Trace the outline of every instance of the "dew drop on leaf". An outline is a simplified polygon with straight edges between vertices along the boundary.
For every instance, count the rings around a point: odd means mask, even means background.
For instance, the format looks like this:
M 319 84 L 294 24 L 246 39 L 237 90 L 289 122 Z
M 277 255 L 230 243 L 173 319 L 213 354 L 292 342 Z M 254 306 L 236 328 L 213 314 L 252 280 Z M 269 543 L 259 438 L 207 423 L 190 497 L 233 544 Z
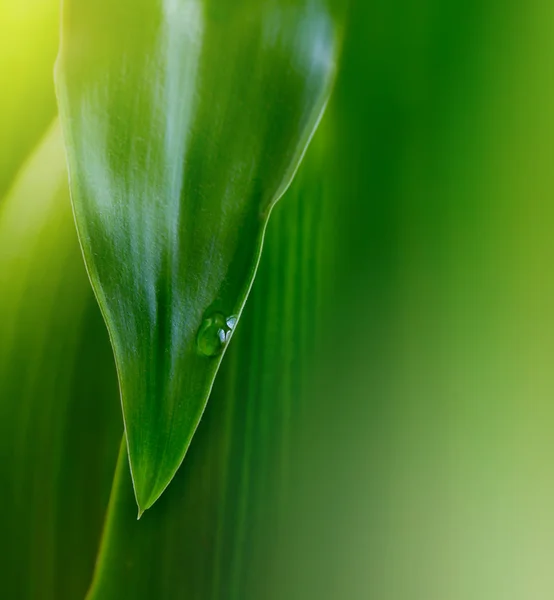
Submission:
M 214 357 L 220 355 L 230 338 L 232 331 L 236 325 L 237 317 L 235 316 L 226 317 L 222 313 L 216 312 L 204 318 L 197 335 L 197 350 L 200 355 L 208 357 Z

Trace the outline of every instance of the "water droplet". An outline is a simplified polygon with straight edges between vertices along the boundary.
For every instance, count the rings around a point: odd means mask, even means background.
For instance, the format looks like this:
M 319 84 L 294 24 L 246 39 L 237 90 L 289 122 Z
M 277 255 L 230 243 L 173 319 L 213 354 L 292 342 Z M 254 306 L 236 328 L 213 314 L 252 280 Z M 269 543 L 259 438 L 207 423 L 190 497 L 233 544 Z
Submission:
M 211 313 L 208 317 L 205 317 L 199 329 L 197 337 L 197 350 L 200 355 L 208 357 L 214 357 L 220 355 L 230 338 L 237 321 L 235 316 L 226 317 L 221 313 Z

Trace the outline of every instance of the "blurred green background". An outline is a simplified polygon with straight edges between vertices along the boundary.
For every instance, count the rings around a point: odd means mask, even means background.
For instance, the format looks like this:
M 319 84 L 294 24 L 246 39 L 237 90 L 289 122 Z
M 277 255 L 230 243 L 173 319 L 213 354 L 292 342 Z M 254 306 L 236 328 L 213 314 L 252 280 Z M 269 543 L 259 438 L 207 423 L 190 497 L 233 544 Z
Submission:
M 192 448 L 175 482 L 138 530 L 130 482 L 123 480 L 104 554 L 109 566 L 96 581 L 96 598 L 245 598 L 539 600 L 554 598 L 554 219 L 554 6 L 542 2 L 362 0 L 351 3 L 339 78 L 329 110 L 293 186 L 274 211 L 259 275 Z M 57 45 L 57 0 L 0 0 L 0 262 L 0 584 L 5 598 L 80 598 L 89 589 L 122 430 L 111 350 L 87 282 L 74 231 L 56 127 L 52 72 Z

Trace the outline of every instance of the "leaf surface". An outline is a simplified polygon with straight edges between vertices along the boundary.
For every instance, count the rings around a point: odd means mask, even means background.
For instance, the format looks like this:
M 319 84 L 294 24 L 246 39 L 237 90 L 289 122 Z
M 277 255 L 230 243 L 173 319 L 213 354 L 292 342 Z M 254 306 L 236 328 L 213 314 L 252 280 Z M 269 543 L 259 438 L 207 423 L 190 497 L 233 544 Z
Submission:
M 109 342 L 82 262 L 71 210 L 63 145 L 59 125 L 56 120 L 24 164 L 0 207 L 0 528 L 1 598 L 27 600 L 61 600 L 82 598 L 89 584 L 109 492 L 122 424 L 117 408 L 117 382 Z
M 129 457 L 139 514 L 154 503 L 172 479 L 182 461 L 202 415 L 222 357 L 242 311 L 257 268 L 264 232 L 271 208 L 288 187 L 323 112 L 334 77 L 338 33 L 331 9 L 320 0 L 249 0 L 214 2 L 207 0 L 113 1 L 66 0 L 63 11 L 62 44 L 57 66 L 57 89 L 67 150 L 73 203 L 79 235 L 91 281 L 109 330 L 118 370 Z
M 235 338 L 217 378 L 209 404 L 183 466 L 154 508 L 138 521 L 124 445 L 120 457 L 95 574 L 87 600 L 109 600 L 121 598 L 186 598 L 238 600 L 281 597 L 267 587 L 273 571 L 268 565 L 276 544 L 276 524 L 290 480 L 292 467 L 298 460 L 298 446 L 293 439 L 293 428 L 303 410 L 315 352 L 329 323 L 321 307 L 330 284 L 328 270 L 332 264 L 334 238 L 328 235 L 336 221 L 336 197 L 330 189 L 330 156 L 322 157 L 322 133 L 328 133 L 325 125 L 319 132 L 286 199 L 277 206 L 269 224 L 259 271 Z

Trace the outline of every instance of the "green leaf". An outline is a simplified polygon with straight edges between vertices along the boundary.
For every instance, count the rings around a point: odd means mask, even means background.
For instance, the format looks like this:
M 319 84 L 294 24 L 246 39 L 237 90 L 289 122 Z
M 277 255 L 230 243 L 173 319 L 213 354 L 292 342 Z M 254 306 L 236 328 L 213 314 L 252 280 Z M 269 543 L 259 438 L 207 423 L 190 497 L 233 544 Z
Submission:
M 274 527 L 290 477 L 291 465 L 298 460 L 292 439 L 292 427 L 302 413 L 310 364 L 329 321 L 323 319 L 322 302 L 328 290 L 327 271 L 332 262 L 334 240 L 328 234 L 336 219 L 336 207 L 330 203 L 330 193 L 329 162 L 322 162 L 321 149 L 333 147 L 323 142 L 327 128 L 321 129 L 286 199 L 277 206 L 268 227 L 265 247 L 252 293 L 213 390 L 211 398 L 186 459 L 166 493 L 140 521 L 136 521 L 136 508 L 124 445 L 120 457 L 97 566 L 88 600 L 114 600 L 122 598 L 198 598 L 204 600 L 240 600 L 276 597 L 266 588 L 271 571 L 266 565 L 276 542 Z
M 71 211 L 64 153 L 59 124 L 55 122 L 21 170 L 7 195 L 0 205 L 0 482 L 1 598 L 64 600 L 82 598 L 89 584 L 107 503 L 122 424 L 117 409 L 117 382 L 108 338 L 83 266 Z
M 159 498 L 181 464 L 203 412 L 225 349 L 242 311 L 257 268 L 265 227 L 272 207 L 288 187 L 323 112 L 334 76 L 338 34 L 332 11 L 320 0 L 250 0 L 215 2 L 207 0 L 126 0 L 115 4 L 110 0 L 65 0 L 62 42 L 57 69 L 57 89 L 68 156 L 73 204 L 80 239 L 91 280 L 109 331 L 118 370 L 130 463 L 139 515 Z

